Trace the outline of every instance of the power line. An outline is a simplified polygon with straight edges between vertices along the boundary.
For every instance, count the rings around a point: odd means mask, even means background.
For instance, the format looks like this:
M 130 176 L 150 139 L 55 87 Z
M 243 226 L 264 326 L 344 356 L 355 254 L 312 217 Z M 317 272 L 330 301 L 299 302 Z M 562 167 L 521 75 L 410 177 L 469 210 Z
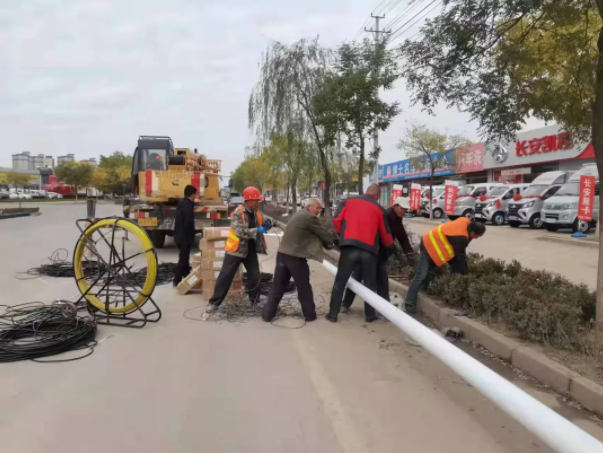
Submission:
M 435 9 L 441 4 L 441 0 L 432 0 L 432 2 L 427 5 L 410 19 L 398 28 L 391 34 L 390 39 L 390 43 L 394 41 L 425 17 L 431 12 Z M 409 24 L 411 23 L 405 30 L 401 30 Z M 422 16 L 413 22 L 412 21 L 419 16 Z M 433 5 L 435 6 L 428 10 L 428 8 Z
M 381 11 L 381 14 L 385 16 L 386 15 L 398 5 L 402 0 L 390 0 L 384 7 L 383 11 Z
M 377 14 L 377 11 L 383 3 L 384 3 L 388 0 L 382 0 L 373 10 L 370 15 Z
M 425 3 L 426 0 L 417 0 L 419 1 L 412 2 L 407 5 L 406 6 L 403 11 L 391 20 L 387 25 L 387 27 L 391 28 L 393 27 L 406 17 L 407 17 L 410 12 L 411 12 L 417 7 L 421 5 L 421 3 Z

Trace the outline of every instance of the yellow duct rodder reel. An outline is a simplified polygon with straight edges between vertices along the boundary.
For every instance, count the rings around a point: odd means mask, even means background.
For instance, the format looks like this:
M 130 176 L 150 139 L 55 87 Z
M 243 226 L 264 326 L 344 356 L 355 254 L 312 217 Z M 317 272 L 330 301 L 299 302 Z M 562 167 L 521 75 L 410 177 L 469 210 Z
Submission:
M 147 233 L 134 222 L 119 217 L 96 219 L 80 219 L 75 222 L 81 232 L 73 256 L 73 264 L 76 283 L 81 294 L 79 302 L 86 300 L 88 310 L 100 324 L 142 328 L 148 322 L 157 322 L 161 317 L 161 311 L 152 297 L 156 284 L 158 262 L 155 249 Z M 149 303 L 152 307 L 148 312 Z

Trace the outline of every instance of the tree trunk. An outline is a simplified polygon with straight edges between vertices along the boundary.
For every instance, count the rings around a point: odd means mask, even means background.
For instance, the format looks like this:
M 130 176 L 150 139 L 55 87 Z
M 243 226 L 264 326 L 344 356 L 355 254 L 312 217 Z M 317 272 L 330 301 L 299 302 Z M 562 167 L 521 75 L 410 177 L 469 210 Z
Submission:
M 603 130 L 601 127 L 603 120 L 603 28 L 601 28 L 598 41 L 598 48 L 599 52 L 595 86 L 595 100 L 593 106 L 592 123 L 592 141 L 599 175 L 603 174 Z M 603 241 L 601 235 L 601 229 L 599 226 L 599 250 L 597 280 L 596 301 L 596 320 L 599 325 L 603 325 Z M 603 218 L 603 207 L 599 207 L 599 225 Z M 600 10 L 602 9 L 599 0 L 597 3 Z
M 291 182 L 292 203 L 292 211 L 295 213 L 297 210 L 297 186 L 296 182 L 297 182 L 294 178 Z
M 73 187 L 75 187 L 75 201 L 77 204 L 78 200 L 78 195 L 79 195 L 78 191 L 78 187 L 77 185 Z
M 433 173 L 433 169 L 431 170 L 429 181 L 429 190 L 430 198 L 429 196 L 430 210 L 430 219 L 433 219 L 433 191 L 432 187 Z
M 364 137 L 360 136 L 360 151 L 359 162 L 358 171 L 359 169 L 358 176 L 358 194 L 364 194 L 363 187 L 364 164 L 365 162 L 365 142 Z

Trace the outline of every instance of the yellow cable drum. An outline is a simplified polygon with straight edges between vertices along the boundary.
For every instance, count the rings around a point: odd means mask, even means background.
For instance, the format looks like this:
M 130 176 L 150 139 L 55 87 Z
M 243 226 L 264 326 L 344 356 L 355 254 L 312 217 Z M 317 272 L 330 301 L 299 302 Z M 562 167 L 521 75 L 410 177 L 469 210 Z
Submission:
M 157 269 L 157 257 L 151 240 L 145 231 L 136 224 L 123 218 L 105 218 L 97 221 L 88 226 L 79 239 L 75 249 L 73 263 L 77 286 L 82 294 L 90 304 L 101 311 L 116 314 L 127 314 L 139 309 L 150 297 L 156 285 Z M 127 266 L 131 259 L 139 257 L 146 262 L 147 271 L 145 280 L 135 295 L 128 296 L 128 301 L 123 296 L 122 303 L 111 303 L 101 300 L 90 285 L 94 286 L 93 277 L 87 276 L 84 263 L 88 261 L 86 255 L 93 255 L 100 256 L 97 247 L 97 243 L 111 243 L 111 256 L 108 263 L 112 270 L 123 264 Z M 116 232 L 126 232 L 126 237 L 130 234 L 138 241 L 139 251 L 131 257 L 126 258 L 125 254 L 119 255 L 114 243 Z M 111 237 L 107 238 L 102 232 L 110 229 Z M 95 239 L 94 233 L 99 233 Z M 113 270 L 114 273 L 119 271 Z

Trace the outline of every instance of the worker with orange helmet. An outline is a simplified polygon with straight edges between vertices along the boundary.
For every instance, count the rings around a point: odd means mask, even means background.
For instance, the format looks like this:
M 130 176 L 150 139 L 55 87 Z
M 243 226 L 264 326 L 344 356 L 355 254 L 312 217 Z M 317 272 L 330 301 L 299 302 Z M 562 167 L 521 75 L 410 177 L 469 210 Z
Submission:
M 233 214 L 226 244 L 226 253 L 222 268 L 218 277 L 213 295 L 206 313 L 207 316 L 217 311 L 227 294 L 240 265 L 243 264 L 247 272 L 246 291 L 252 305 L 258 301 L 260 290 L 260 272 L 258 254 L 267 254 L 267 248 L 264 233 L 272 228 L 272 221 L 264 220 L 259 209 L 259 203 L 262 198 L 260 191 L 254 187 L 248 187 L 243 191 L 244 205 L 238 207 Z

